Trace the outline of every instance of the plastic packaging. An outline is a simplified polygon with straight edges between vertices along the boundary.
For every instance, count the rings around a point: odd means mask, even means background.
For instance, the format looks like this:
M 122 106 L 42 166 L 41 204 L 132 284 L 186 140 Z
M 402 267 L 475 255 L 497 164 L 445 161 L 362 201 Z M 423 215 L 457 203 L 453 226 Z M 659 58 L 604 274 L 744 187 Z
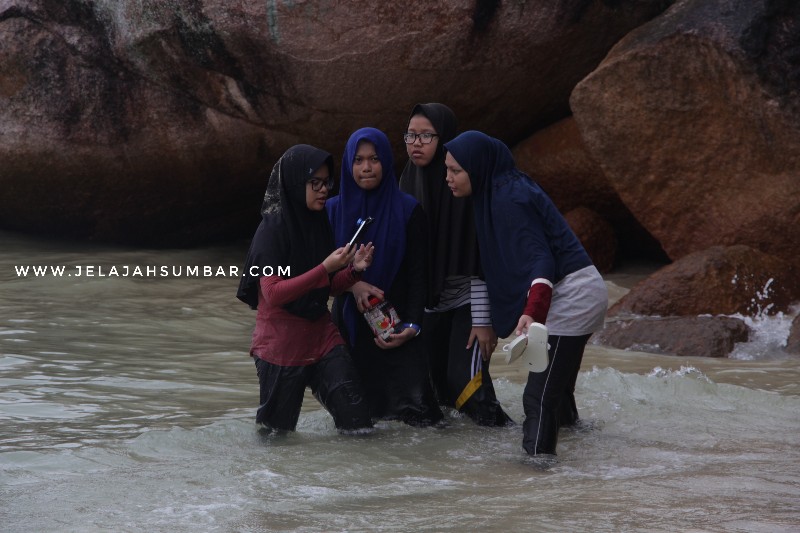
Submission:
M 364 316 L 372 331 L 375 336 L 387 340 L 392 333 L 394 333 L 396 328 L 401 325 L 401 321 L 393 305 L 388 300 L 381 301 L 373 296 L 369 298 L 369 303 L 372 307 L 364 312 Z

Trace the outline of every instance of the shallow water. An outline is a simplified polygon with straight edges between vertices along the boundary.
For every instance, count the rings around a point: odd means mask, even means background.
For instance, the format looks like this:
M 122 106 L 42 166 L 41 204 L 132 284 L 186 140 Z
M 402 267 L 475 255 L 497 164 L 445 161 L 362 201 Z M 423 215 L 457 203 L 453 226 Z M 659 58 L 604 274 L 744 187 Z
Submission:
M 0 521 L 3 531 L 432 531 L 469 530 L 520 531 L 798 531 L 800 516 L 800 359 L 778 353 L 786 318 L 754 324 L 763 335 L 751 345 L 738 345 L 735 359 L 681 358 L 588 347 L 575 395 L 586 427 L 560 434 L 558 462 L 550 466 L 535 464 L 522 453 L 520 428 L 481 429 L 451 411 L 446 429 L 421 429 L 383 422 L 372 435 L 351 437 L 338 435 L 329 416 L 308 396 L 295 434 L 264 438 L 254 429 L 253 418 L 258 396 L 254 366 L 246 354 L 255 314 L 235 299 L 236 277 L 100 277 L 100 267 L 161 265 L 238 266 L 247 245 L 184 251 L 156 251 L 54 243 L 0 232 L 0 471 Z M 491 363 L 500 400 L 515 420 L 522 421 L 521 395 L 525 377 L 517 363 L 507 367 L 499 354 Z M 95 265 L 95 276 L 17 276 L 15 265 L 65 265 L 75 275 L 77 266 Z M 623 291 L 628 277 L 609 277 L 612 298 Z

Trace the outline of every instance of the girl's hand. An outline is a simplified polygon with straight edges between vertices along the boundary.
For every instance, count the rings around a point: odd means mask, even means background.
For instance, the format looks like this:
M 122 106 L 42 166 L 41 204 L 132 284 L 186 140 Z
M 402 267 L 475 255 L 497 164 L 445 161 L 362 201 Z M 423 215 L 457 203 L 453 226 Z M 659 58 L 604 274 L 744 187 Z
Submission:
M 413 328 L 404 328 L 403 332 L 391 334 L 387 340 L 385 341 L 379 337 L 374 338 L 376 345 L 383 349 L 392 349 L 401 346 L 417 335 L 417 331 Z
M 330 274 L 337 271 L 352 262 L 356 252 L 354 248 L 350 250 L 345 246 L 337 249 L 328 256 L 322 263 L 327 272 Z
M 358 281 L 351 287 L 350 291 L 353 295 L 358 309 L 361 314 L 371 307 L 369 304 L 369 298 L 373 296 L 377 297 L 380 301 L 384 301 L 384 291 L 375 286 L 363 281 Z
M 497 336 L 492 327 L 490 326 L 473 326 L 471 330 L 469 339 L 466 348 L 469 349 L 472 347 L 474 340 L 478 341 L 481 354 L 483 360 L 488 361 L 497 345 Z
M 354 269 L 358 272 L 363 272 L 371 265 L 373 258 L 374 247 L 371 242 L 366 245 L 360 245 L 354 256 L 353 265 Z
M 518 323 L 515 329 L 516 336 L 517 335 L 527 334 L 530 326 L 534 321 L 534 320 L 531 316 L 523 314 L 519 319 Z

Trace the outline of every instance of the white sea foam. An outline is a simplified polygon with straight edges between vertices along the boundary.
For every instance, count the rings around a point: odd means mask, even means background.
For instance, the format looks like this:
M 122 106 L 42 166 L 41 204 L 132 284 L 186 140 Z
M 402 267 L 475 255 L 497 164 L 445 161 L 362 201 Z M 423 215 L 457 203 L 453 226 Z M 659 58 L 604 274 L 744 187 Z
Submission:
M 773 315 L 762 314 L 754 317 L 738 315 L 732 315 L 744 321 L 751 330 L 750 339 L 746 342 L 736 344 L 733 350 L 729 355 L 730 358 L 742 360 L 755 360 L 777 358 L 784 358 L 788 355 L 784 349 L 787 345 L 787 340 L 789 336 L 793 319 L 800 313 L 800 305 L 787 313 L 777 313 Z

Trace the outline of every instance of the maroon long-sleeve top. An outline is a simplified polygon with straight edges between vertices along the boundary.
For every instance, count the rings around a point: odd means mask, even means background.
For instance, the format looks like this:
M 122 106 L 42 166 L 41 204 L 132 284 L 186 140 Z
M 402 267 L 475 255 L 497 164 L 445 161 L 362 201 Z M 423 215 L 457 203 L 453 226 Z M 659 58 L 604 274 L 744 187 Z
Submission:
M 262 276 L 259 281 L 259 300 L 256 325 L 253 334 L 251 349 L 251 355 L 277 365 L 286 366 L 305 366 L 317 362 L 334 347 L 345 343 L 334 323 L 329 312 L 312 321 L 293 314 L 285 310 L 282 306 L 297 299 L 312 290 L 329 286 L 329 277 L 325 267 L 321 264 L 299 276 L 287 279 L 277 276 Z M 331 296 L 337 296 L 350 288 L 361 277 L 350 265 L 335 274 L 330 282 Z

